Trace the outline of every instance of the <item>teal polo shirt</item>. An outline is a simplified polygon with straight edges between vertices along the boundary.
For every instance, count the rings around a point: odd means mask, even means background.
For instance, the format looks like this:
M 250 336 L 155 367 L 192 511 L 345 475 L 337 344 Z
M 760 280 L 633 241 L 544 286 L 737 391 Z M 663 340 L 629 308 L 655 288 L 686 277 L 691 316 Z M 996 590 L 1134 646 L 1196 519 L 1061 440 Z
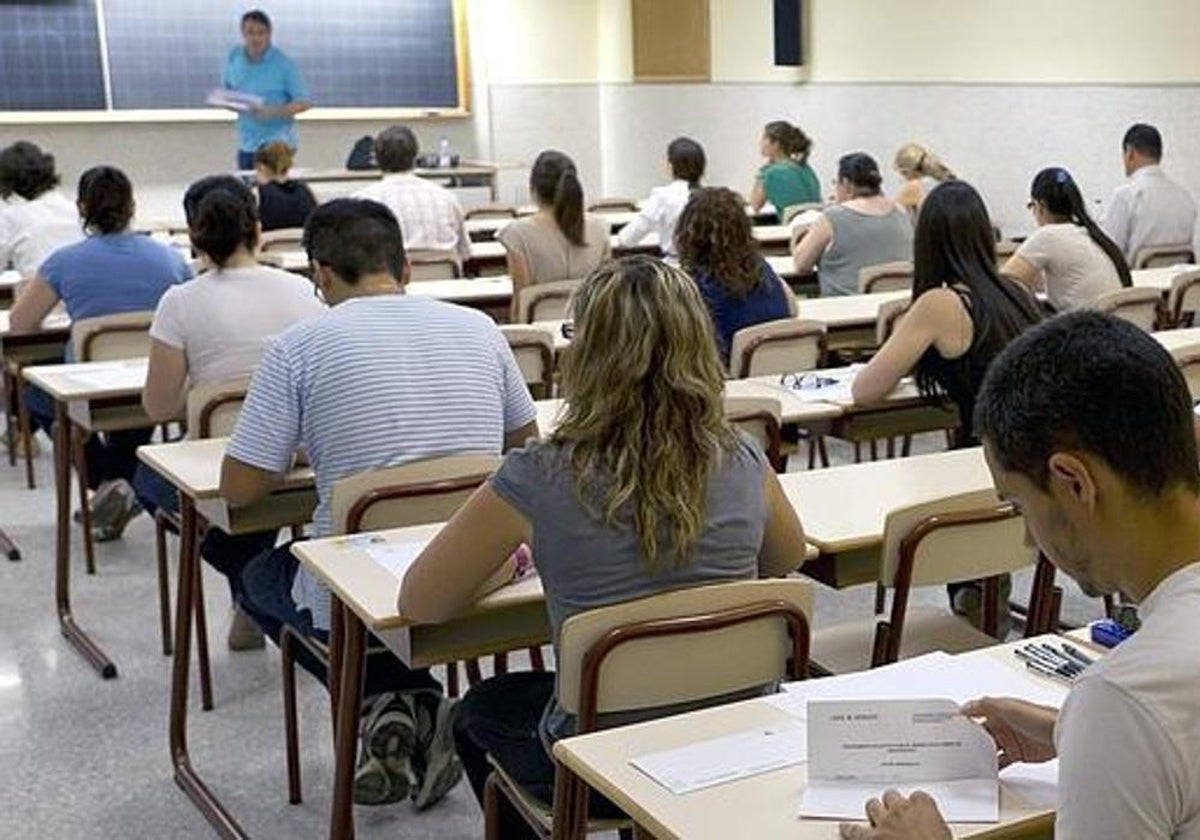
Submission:
M 261 96 L 267 105 L 280 105 L 292 102 L 309 100 L 309 92 L 294 62 L 274 46 L 269 47 L 258 61 L 250 61 L 244 46 L 236 46 L 229 54 L 223 78 L 224 88 Z M 239 150 L 253 152 L 265 144 L 277 140 L 283 140 L 294 148 L 298 148 L 298 136 L 295 118 L 259 119 L 248 113 L 238 113 Z

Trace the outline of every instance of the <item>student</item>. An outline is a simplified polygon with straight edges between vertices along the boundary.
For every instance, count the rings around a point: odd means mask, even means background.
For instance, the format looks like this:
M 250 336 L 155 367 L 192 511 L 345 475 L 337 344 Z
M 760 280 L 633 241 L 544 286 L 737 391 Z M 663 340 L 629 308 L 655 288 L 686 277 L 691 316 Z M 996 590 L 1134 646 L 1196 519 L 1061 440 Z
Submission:
M 295 150 L 283 141 L 274 141 L 258 149 L 254 157 L 258 194 L 258 214 L 263 231 L 302 227 L 308 215 L 317 205 L 317 201 L 311 189 L 304 182 L 288 178 L 294 160 Z
M 882 178 L 877 164 L 869 155 L 859 152 L 843 156 L 839 161 L 836 189 L 837 203 L 826 208 L 798 243 L 793 254 L 796 270 L 802 274 L 809 273 L 819 262 L 818 278 L 821 296 L 853 295 L 858 293 L 858 277 L 860 269 L 875 265 L 912 259 L 913 226 L 908 213 L 895 202 L 882 194 Z
M 315 470 L 318 503 L 313 519 L 317 537 L 332 532 L 331 489 L 335 481 L 353 474 L 455 453 L 497 453 L 537 435 L 536 411 L 510 349 L 494 322 L 481 312 L 403 293 L 407 272 L 403 239 L 397 220 L 385 206 L 369 200 L 341 199 L 322 204 L 309 218 L 303 242 L 312 262 L 316 285 L 331 309 L 289 329 L 270 342 L 251 385 L 223 461 L 220 492 L 231 505 L 244 506 L 263 498 L 302 448 Z M 364 758 L 355 780 L 355 801 L 374 805 L 411 797 L 420 809 L 437 802 L 462 776 L 450 742 L 446 701 L 428 669 L 410 670 L 392 657 L 371 657 L 365 694 L 373 699 L 363 724 Z M 226 566 L 242 606 L 276 641 L 282 624 L 325 641 L 330 624 L 330 593 L 300 566 L 286 545 L 252 558 L 228 558 Z M 309 659 L 300 661 L 323 681 L 323 668 Z
M 759 170 L 750 193 L 749 204 L 757 212 L 769 201 L 782 222 L 787 208 L 801 204 L 822 203 L 821 189 L 818 178 L 808 162 L 812 141 L 801 129 L 785 121 L 774 121 L 765 125 L 760 143 L 760 153 L 768 160 Z
M 679 137 L 670 142 L 667 149 L 667 161 L 673 180 L 669 185 L 654 188 L 635 218 L 618 232 L 618 245 L 625 249 L 640 243 L 649 233 L 657 233 L 664 254 L 670 257 L 677 256 L 674 233 L 678 219 L 693 192 L 699 188 L 706 164 L 705 152 L 698 142 L 686 137 Z
M 191 277 L 191 270 L 179 253 L 129 229 L 135 207 L 131 182 L 120 169 L 99 165 L 84 172 L 78 183 L 78 210 L 87 237 L 84 241 L 58 248 L 43 262 L 16 302 L 9 317 L 13 331 L 33 331 L 61 300 L 73 321 L 128 312 L 153 310 L 167 290 Z M 88 479 L 95 492 L 91 504 L 94 538 L 103 541 L 119 538 L 129 520 L 141 510 L 130 484 L 137 466 L 136 448 L 150 440 L 152 428 L 109 432 L 102 437 L 94 435 L 87 442 Z M 33 424 L 49 433 L 54 421 L 54 404 L 43 392 L 30 386 L 28 403 Z
M 267 340 L 297 322 L 319 315 L 325 310 L 308 281 L 298 275 L 259 265 L 253 257 L 259 233 L 255 196 L 247 186 L 232 176 L 211 176 L 194 183 L 185 194 L 184 206 L 193 248 L 210 269 L 191 282 L 168 290 L 159 301 L 150 330 L 151 342 L 149 365 L 141 401 L 150 419 L 162 423 L 182 415 L 190 387 L 250 377 L 260 360 Z M 178 498 L 173 486 L 144 464 L 139 466 L 132 482 L 141 506 L 152 516 L 160 505 L 177 511 Z M 274 545 L 275 533 L 226 538 L 214 529 L 206 539 L 201 554 L 219 566 L 230 538 L 262 549 Z M 235 610 L 227 641 L 232 651 L 263 647 L 262 634 L 242 610 Z
M 59 182 L 54 157 L 30 142 L 19 141 L 0 151 L 0 198 L 4 203 L 0 218 L 0 270 L 12 268 L 26 279 L 32 278 L 43 261 L 58 247 L 79 241 L 83 236 L 77 208 L 55 188 Z
M 1056 167 L 1041 170 L 1032 181 L 1029 207 L 1038 226 L 1032 235 L 1021 244 L 1001 270 L 1035 289 L 1045 291 L 1050 304 L 1056 311 L 1067 311 L 1093 305 L 1101 294 L 1133 285 L 1128 267 L 1121 251 L 1090 217 L 1078 186 L 1067 170 Z
M 980 721 L 996 741 L 1001 765 L 1059 759 L 1055 837 L 1059 840 L 1200 838 L 1200 782 L 1194 764 L 1200 748 L 1200 573 L 1200 484 L 1191 397 L 1175 362 L 1158 343 L 1131 323 L 1089 311 L 1054 317 L 1015 340 L 993 364 L 979 396 L 976 423 L 999 495 L 1018 506 L 1038 547 L 1090 597 L 1116 593 L 1139 605 L 1141 629 L 1078 677 L 1060 711 L 1014 699 L 985 698 L 966 705 L 963 713 Z M 866 804 L 871 826 L 842 826 L 842 837 L 854 840 L 950 838 L 933 800 L 924 794 L 907 799 L 891 791 Z
M 374 145 L 377 163 L 384 174 L 382 180 L 358 192 L 356 197 L 377 201 L 388 207 L 400 222 L 407 252 L 426 251 L 445 253 L 455 257 L 460 264 L 470 258 L 470 242 L 464 226 L 464 213 L 455 195 L 444 187 L 412 173 L 419 149 L 416 135 L 406 126 L 393 126 L 380 133 Z
M 939 184 L 956 178 L 954 172 L 940 160 L 938 156 L 920 144 L 910 142 L 901 147 L 897 152 L 894 159 L 894 169 L 906 181 L 895 197 L 896 202 L 915 215 L 925 196 Z
M 690 274 L 701 292 L 714 323 L 718 352 L 723 364 L 728 367 L 732 336 L 739 330 L 759 323 L 790 317 L 791 310 L 790 292 L 760 253 L 752 234 L 750 221 L 737 194 L 726 188 L 704 188 L 696 191 L 680 217 L 676 237 L 681 267 Z
M 1138 123 L 1127 129 L 1122 142 L 1124 168 L 1128 181 L 1116 189 L 1101 226 L 1132 265 L 1137 254 L 1143 247 L 1160 245 L 1192 245 L 1197 215 L 1196 202 L 1186 189 L 1168 177 L 1160 166 L 1162 155 L 1162 137 L 1154 126 Z
M 530 191 L 538 207 L 535 215 L 510 223 L 500 230 L 497 238 L 506 248 L 508 269 L 513 282 L 514 302 L 520 289 L 537 283 L 582 279 L 608 257 L 610 252 L 609 222 L 601 216 L 584 213 L 584 195 L 573 160 L 561 152 L 548 150 L 539 154 L 531 170 Z
M 610 261 L 587 277 L 575 300 L 575 335 L 562 377 L 569 399 L 562 422 L 548 440 L 509 453 L 491 481 L 478 490 L 421 554 L 404 579 L 399 608 L 418 622 L 442 622 L 469 609 L 475 592 L 520 544 L 529 544 L 540 575 L 555 639 L 565 619 L 588 609 L 708 582 L 787 574 L 803 562 L 804 531 L 758 446 L 735 431 L 723 417 L 723 380 L 707 312 L 693 282 L 680 271 L 649 257 L 635 256 Z M 472 786 L 481 803 L 489 755 L 535 795 L 551 802 L 554 774 L 550 744 L 574 731 L 574 720 L 556 706 L 554 674 L 529 672 L 501 675 L 472 688 L 456 710 L 455 741 Z

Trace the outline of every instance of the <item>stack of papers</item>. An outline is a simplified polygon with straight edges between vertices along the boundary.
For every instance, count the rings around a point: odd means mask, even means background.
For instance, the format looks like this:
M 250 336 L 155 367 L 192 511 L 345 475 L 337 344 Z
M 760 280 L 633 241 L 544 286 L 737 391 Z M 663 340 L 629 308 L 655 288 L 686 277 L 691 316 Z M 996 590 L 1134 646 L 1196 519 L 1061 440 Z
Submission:
M 781 726 L 752 730 L 643 756 L 632 760 L 633 765 L 675 794 L 682 794 L 772 771 L 803 762 L 806 756 L 806 730 L 798 721 Z
M 249 112 L 261 107 L 264 103 L 263 97 L 255 94 L 242 92 L 225 88 L 218 88 L 211 91 L 206 99 L 206 103 L 214 106 L 228 108 L 241 112 Z

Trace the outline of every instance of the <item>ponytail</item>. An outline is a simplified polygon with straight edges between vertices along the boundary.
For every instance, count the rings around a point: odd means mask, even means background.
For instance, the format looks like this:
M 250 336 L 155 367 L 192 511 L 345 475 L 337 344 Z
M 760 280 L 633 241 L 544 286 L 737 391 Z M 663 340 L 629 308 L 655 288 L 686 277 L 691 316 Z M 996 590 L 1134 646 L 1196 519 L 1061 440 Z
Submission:
M 1031 196 L 1044 204 L 1048 213 L 1054 216 L 1067 219 L 1072 223 L 1085 228 L 1091 238 L 1106 254 L 1116 269 L 1122 286 L 1127 288 L 1132 286 L 1132 278 L 1127 261 L 1119 248 L 1090 217 L 1080 190 L 1068 171 L 1057 166 L 1040 171 L 1035 177 L 1031 189 Z
M 131 182 L 121 170 L 110 166 L 97 166 L 85 171 L 79 178 L 77 196 L 85 230 L 102 235 L 109 235 L 123 232 L 128 228 L 134 213 L 134 200 Z
M 806 165 L 812 146 L 812 141 L 800 128 L 786 121 L 774 121 L 767 124 L 764 129 L 764 136 L 778 145 L 785 155 L 801 166 Z
M 541 204 L 551 206 L 556 223 L 568 241 L 577 246 L 587 245 L 584 237 L 584 194 L 574 164 L 568 156 L 558 151 L 548 150 L 539 154 L 531 171 L 530 186 L 532 192 Z
M 224 267 L 241 246 L 252 252 L 257 245 L 259 216 L 253 193 L 244 183 L 230 176 L 212 176 L 192 185 L 185 196 L 184 203 L 188 219 L 190 240 L 195 249 L 205 255 L 219 268 Z

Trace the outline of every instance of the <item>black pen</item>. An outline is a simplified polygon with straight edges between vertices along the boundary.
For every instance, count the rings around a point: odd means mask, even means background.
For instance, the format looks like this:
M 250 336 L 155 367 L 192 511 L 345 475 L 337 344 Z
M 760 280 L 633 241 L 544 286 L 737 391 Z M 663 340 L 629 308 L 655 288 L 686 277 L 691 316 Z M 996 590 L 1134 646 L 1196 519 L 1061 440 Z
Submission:
M 1027 665 L 1035 665 L 1044 670 L 1058 674 L 1066 678 L 1072 679 L 1080 673 L 1083 669 L 1073 663 L 1060 662 L 1045 655 L 1031 645 L 1024 648 L 1017 648 L 1014 652 L 1018 657 L 1026 661 Z
M 1063 641 L 1062 646 L 1065 653 L 1086 667 L 1093 664 L 1095 660 L 1085 655 L 1077 648 Z

